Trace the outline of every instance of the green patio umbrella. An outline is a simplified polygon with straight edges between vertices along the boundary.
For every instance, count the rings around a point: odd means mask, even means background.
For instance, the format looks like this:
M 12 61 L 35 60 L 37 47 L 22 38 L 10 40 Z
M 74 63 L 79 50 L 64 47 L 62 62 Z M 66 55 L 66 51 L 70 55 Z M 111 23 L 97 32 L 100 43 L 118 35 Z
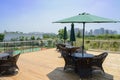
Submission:
M 67 29 L 68 28 L 64 27 L 64 37 L 63 35 L 64 42 L 64 44 L 67 38 Z
M 72 43 L 72 47 L 73 45 L 73 41 L 76 41 L 75 36 L 74 28 L 74 24 L 72 22 L 71 27 L 70 36 L 70 40 Z
M 83 13 L 79 14 L 79 15 L 68 18 L 66 18 L 52 23 L 83 23 L 83 36 L 82 49 L 82 56 L 84 56 L 83 51 L 84 53 L 84 37 L 85 27 L 85 23 L 113 23 L 120 22 L 120 21 L 118 21 L 110 19 L 97 16 L 89 14 L 90 13 Z

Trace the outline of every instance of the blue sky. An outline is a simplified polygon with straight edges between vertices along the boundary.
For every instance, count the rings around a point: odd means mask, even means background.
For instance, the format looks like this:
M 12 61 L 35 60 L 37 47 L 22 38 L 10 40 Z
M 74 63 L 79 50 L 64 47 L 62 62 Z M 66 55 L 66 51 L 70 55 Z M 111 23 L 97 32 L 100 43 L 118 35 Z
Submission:
M 59 29 L 64 28 L 64 26 L 67 26 L 67 29 L 70 29 L 70 24 L 65 24 L 55 23 L 53 24 L 52 22 L 65 18 L 77 15 L 80 13 L 85 12 L 95 15 L 107 18 L 115 19 L 120 20 L 120 9 L 119 11 L 120 5 L 119 6 L 120 0 L 0 0 L 0 33 L 4 31 L 5 30 L 10 31 L 14 31 L 29 32 L 50 32 L 57 33 Z M 99 24 L 95 23 L 97 24 L 87 24 L 86 26 L 86 30 L 95 29 L 103 27 L 106 29 L 110 29 L 120 31 L 120 23 L 112 24 Z M 82 24 L 75 24 L 75 27 L 78 28 L 78 27 L 82 29 Z

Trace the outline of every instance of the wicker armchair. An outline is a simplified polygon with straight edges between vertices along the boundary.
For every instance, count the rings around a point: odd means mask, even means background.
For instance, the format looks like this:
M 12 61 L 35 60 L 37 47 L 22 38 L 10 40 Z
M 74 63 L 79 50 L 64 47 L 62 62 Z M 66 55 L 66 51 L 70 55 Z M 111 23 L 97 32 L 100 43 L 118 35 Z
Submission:
M 19 59 L 20 54 L 15 55 L 17 56 L 11 57 L 10 57 L 6 60 L 0 60 L 0 75 L 13 74 L 15 73 L 18 68 L 19 71 L 19 69 L 16 63 L 17 63 L 18 57 Z
M 82 47 L 79 47 L 78 50 L 77 48 L 75 52 L 78 53 L 82 53 Z M 85 53 L 86 53 L 85 49 L 84 52 Z
M 109 53 L 105 52 L 101 54 L 94 57 L 92 61 L 92 66 L 93 70 L 102 70 L 103 72 L 104 73 L 105 73 L 103 68 L 102 65 L 104 61 L 108 54 Z
M 76 52 L 76 50 L 80 48 L 81 47 L 74 47 L 70 48 L 67 48 L 68 53 L 71 55 Z
M 66 48 L 60 45 L 59 46 L 59 52 L 61 53 L 61 57 L 63 53 L 68 53 Z
M 60 51 L 60 46 L 65 47 L 67 45 L 63 44 L 56 44 L 56 50 Z
M 87 78 L 92 77 L 92 65 L 91 67 L 92 63 L 91 65 L 92 58 L 78 58 L 76 64 L 77 62 L 76 66 L 76 70 L 78 74 L 80 77 L 81 78 Z
M 62 55 L 64 59 L 65 63 L 64 70 L 66 70 L 70 69 L 75 70 L 75 62 L 72 56 L 65 52 L 63 52 Z

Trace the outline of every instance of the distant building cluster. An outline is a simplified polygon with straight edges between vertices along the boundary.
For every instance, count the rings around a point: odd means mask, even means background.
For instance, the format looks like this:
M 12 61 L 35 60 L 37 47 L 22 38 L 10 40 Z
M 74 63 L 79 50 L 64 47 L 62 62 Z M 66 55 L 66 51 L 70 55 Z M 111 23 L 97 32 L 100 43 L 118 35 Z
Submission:
M 42 39 L 43 37 L 42 33 L 33 33 L 35 32 L 31 33 L 27 33 L 17 32 L 6 32 L 5 30 L 4 35 L 5 33 L 4 40 L 5 41 L 16 40 L 16 41 L 20 39 L 22 37 L 27 38 L 28 40 L 33 36 L 34 36 L 36 40 L 38 38 Z
M 96 35 L 109 34 L 118 34 L 118 32 L 113 30 L 106 29 L 102 28 L 98 29 L 93 29 L 95 30 L 91 29 L 90 31 L 85 31 L 85 35 Z M 75 34 L 77 34 L 80 30 L 81 35 L 83 32 L 83 30 L 78 28 L 73 29 L 75 30 Z M 67 31 L 70 33 L 70 30 Z
M 92 29 L 88 32 L 86 32 L 86 35 L 95 35 L 108 34 L 118 34 L 117 31 L 107 29 L 101 28 L 99 29 L 92 30 Z
M 24 39 L 28 39 L 29 40 L 33 35 L 35 39 L 40 38 L 38 39 L 43 39 L 43 35 L 46 34 L 56 35 L 53 33 L 49 33 L 35 32 L 28 33 L 18 32 L 10 32 L 4 31 L 4 41 L 9 41 L 14 40 L 15 41 L 20 40 L 21 37 L 24 37 Z M 99 29 L 93 29 L 95 30 L 91 29 L 90 31 L 85 31 L 85 35 L 89 35 L 87 36 L 92 35 L 96 35 L 109 34 L 118 34 L 117 31 L 107 29 L 101 28 Z M 74 28 L 76 36 L 78 32 L 79 33 L 82 35 L 83 31 L 83 30 L 78 28 Z M 70 30 L 68 30 L 68 34 L 70 34 Z

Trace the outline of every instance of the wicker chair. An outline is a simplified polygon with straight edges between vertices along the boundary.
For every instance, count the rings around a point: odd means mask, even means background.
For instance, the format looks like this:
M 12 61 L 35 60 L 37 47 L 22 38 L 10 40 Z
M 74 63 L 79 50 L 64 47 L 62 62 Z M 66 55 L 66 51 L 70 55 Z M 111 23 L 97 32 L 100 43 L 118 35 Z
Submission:
M 64 59 L 65 63 L 64 70 L 66 70 L 70 69 L 75 70 L 75 62 L 72 56 L 65 52 L 63 52 L 62 55 Z
M 60 46 L 65 47 L 65 44 L 56 44 L 56 50 L 60 51 Z
M 76 50 L 80 48 L 81 47 L 74 47 L 70 48 L 67 48 L 69 54 L 71 55 L 76 52 Z
M 91 65 L 92 58 L 77 58 L 79 59 L 75 62 L 78 63 L 76 65 L 76 69 L 77 73 L 80 77 L 81 78 L 87 78 L 92 77 L 92 65 L 91 67 L 92 63 Z
M 96 70 L 102 70 L 103 72 L 104 73 L 105 73 L 103 68 L 102 65 L 104 61 L 108 54 L 109 53 L 105 52 L 101 54 L 94 57 L 92 61 L 92 65 L 93 71 Z
M 78 49 L 78 47 L 71 48 L 67 48 L 63 46 L 59 46 L 60 52 L 61 52 L 61 56 L 62 56 L 65 62 L 64 70 L 67 71 L 65 70 L 71 69 L 75 71 L 76 73 L 76 66 L 75 68 L 76 64 L 76 60 L 70 55 L 77 50 L 75 49 Z
M 82 53 L 82 47 L 79 47 L 78 50 L 77 48 L 75 52 L 78 53 Z M 85 53 L 86 53 L 85 49 L 84 52 Z
M 19 71 L 19 69 L 16 63 L 17 63 L 18 57 L 19 59 L 20 54 L 15 55 L 14 57 L 10 57 L 6 60 L 0 60 L 0 75 L 13 74 L 15 73 L 18 68 Z
M 64 59 L 65 63 L 64 70 L 71 69 L 75 71 L 76 73 L 76 66 L 75 68 L 76 64 L 76 58 L 75 60 L 72 56 L 72 52 L 73 54 L 76 50 L 76 49 L 80 48 L 78 47 L 69 48 L 65 47 L 59 46 L 61 54 L 61 55 Z

